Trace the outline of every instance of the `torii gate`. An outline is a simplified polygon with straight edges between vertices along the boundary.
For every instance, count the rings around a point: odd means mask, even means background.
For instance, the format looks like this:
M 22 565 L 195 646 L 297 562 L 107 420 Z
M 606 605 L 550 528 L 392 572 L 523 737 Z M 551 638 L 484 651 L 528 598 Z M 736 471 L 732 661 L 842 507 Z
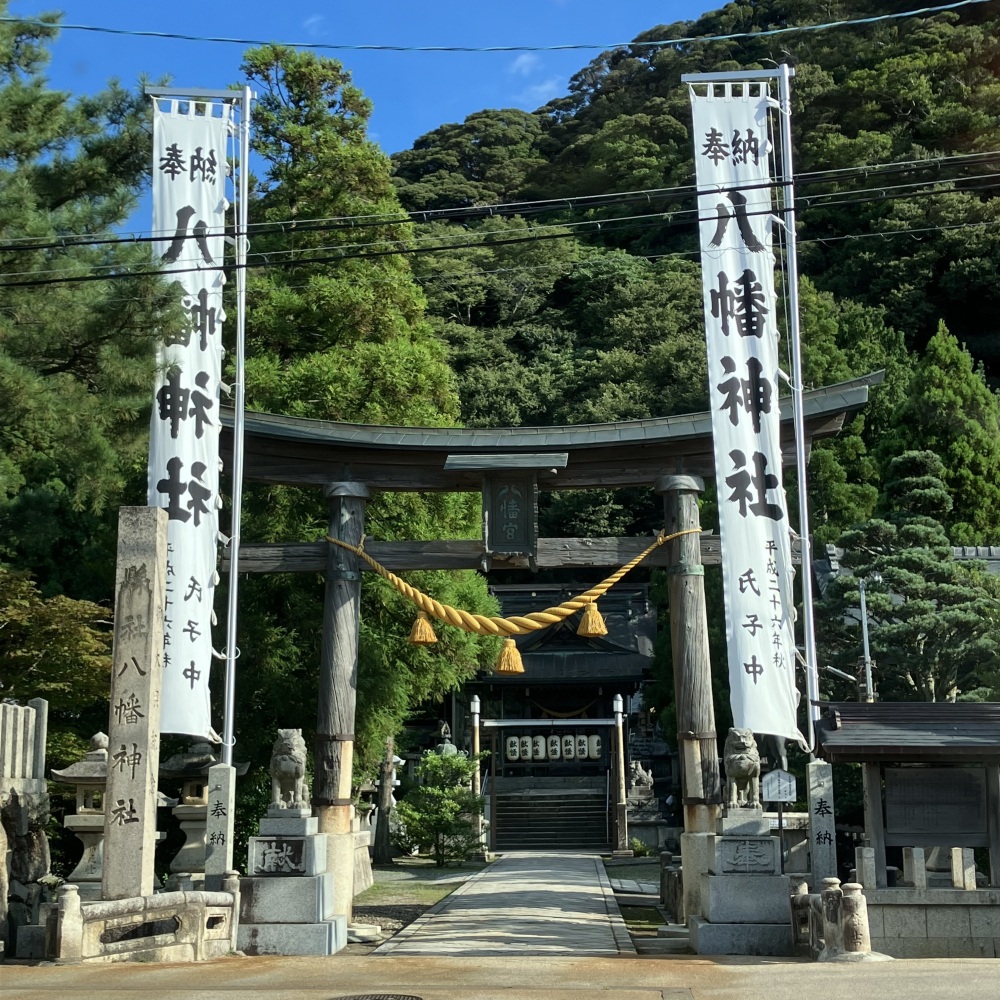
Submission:
M 649 487 L 664 495 L 666 532 L 698 528 L 697 495 L 715 471 L 710 412 L 614 423 L 524 428 L 431 428 L 358 425 L 251 412 L 245 418 L 244 478 L 255 481 L 321 488 L 329 506 L 329 536 L 356 546 L 363 538 L 365 505 L 373 490 L 421 492 L 482 492 L 485 536 L 479 540 L 366 542 L 366 551 L 393 572 L 421 569 L 577 568 L 622 565 L 648 545 L 643 538 L 549 539 L 534 537 L 533 501 L 537 490 Z M 335 875 L 335 912 L 350 917 L 353 894 L 353 839 L 351 835 L 351 790 L 357 678 L 361 571 L 367 567 L 348 549 L 322 542 L 240 545 L 239 568 L 242 572 L 324 572 L 326 577 L 312 802 L 322 831 L 332 835 L 330 865 Z M 686 534 L 651 554 L 647 564 L 669 567 L 669 601 L 686 835 L 713 833 L 721 800 L 704 597 L 703 564 L 720 564 L 719 537 Z M 803 394 L 806 442 L 839 433 L 846 419 L 867 404 L 869 387 L 883 381 L 880 372 Z M 512 531 L 495 532 L 500 491 L 515 485 L 529 498 L 524 517 L 511 522 Z M 791 398 L 780 400 L 784 466 L 795 464 Z M 223 411 L 222 453 L 228 465 L 232 458 L 232 411 Z

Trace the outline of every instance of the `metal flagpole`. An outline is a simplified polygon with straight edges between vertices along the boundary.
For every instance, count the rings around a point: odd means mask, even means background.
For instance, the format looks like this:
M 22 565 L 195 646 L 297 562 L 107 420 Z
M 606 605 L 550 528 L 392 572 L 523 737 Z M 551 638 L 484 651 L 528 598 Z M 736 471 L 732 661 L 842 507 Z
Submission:
M 812 590 L 812 568 L 809 515 L 808 509 L 802 364 L 799 313 L 797 247 L 795 228 L 793 167 L 791 129 L 790 78 L 793 72 L 786 63 L 779 67 L 779 101 L 780 105 L 783 196 L 783 219 L 786 232 L 786 256 L 792 365 L 792 391 L 799 507 L 799 518 L 803 612 L 803 634 L 805 651 L 807 691 L 807 737 L 811 752 L 815 742 L 815 722 L 818 718 L 817 700 L 819 695 Z
M 222 762 L 231 766 L 233 756 L 235 700 L 235 662 L 238 655 L 237 644 L 238 578 L 241 526 L 244 446 L 246 283 L 249 159 L 251 89 L 245 85 L 242 93 L 239 134 L 239 156 L 236 201 L 235 250 L 237 295 L 236 358 L 234 400 L 231 537 L 228 597 Z

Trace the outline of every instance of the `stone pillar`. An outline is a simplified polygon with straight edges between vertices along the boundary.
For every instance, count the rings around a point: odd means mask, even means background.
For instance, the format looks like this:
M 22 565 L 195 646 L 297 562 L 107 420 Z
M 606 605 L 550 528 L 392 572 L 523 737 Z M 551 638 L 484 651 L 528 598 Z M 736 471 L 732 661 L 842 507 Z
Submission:
M 55 921 L 55 930 L 56 938 L 54 943 L 53 956 L 58 964 L 74 964 L 82 961 L 83 931 L 82 908 L 77 886 L 70 884 L 59 885 Z
M 837 867 L 832 767 L 827 761 L 812 760 L 807 765 L 809 828 L 812 881 L 814 887 L 821 886 L 823 879 L 837 877 Z
M 105 862 L 102 880 L 102 898 L 115 899 L 152 895 L 154 883 L 154 853 L 156 841 L 156 788 L 160 746 L 159 726 L 167 540 L 167 511 L 150 507 L 124 507 L 120 510 L 117 554 L 116 593 L 108 747 L 108 775 L 105 808 Z
M 970 848 L 955 848 L 950 849 L 952 886 L 957 889 L 976 890 L 975 866 L 974 851 Z
M 699 533 L 692 532 L 667 543 L 668 587 L 674 684 L 682 780 L 684 831 L 681 838 L 685 915 L 701 915 L 700 886 L 704 874 L 708 872 L 709 845 L 706 839 L 715 834 L 722 800 L 712 688 L 704 587 L 704 568 L 701 562 Z M 705 489 L 701 478 L 683 475 L 665 475 L 656 481 L 655 490 L 664 495 L 666 533 L 700 528 L 697 495 Z
M 855 849 L 856 867 L 856 881 L 866 889 L 873 889 L 877 888 L 875 848 L 859 847 Z
M 210 767 L 208 772 L 207 797 L 205 876 L 205 887 L 207 891 L 221 891 L 223 883 L 232 871 L 236 770 L 232 765 L 218 764 Z
M 614 698 L 615 732 L 615 786 L 616 790 L 615 803 L 615 847 L 612 855 L 620 857 L 631 857 L 633 853 L 629 847 L 627 819 L 627 807 L 625 765 L 625 746 L 623 722 L 624 701 L 620 694 Z
M 821 903 L 823 919 L 823 934 L 825 946 L 819 960 L 833 960 L 843 952 L 842 902 L 844 894 L 839 879 L 831 877 L 822 879 Z
M 903 878 L 904 882 L 916 889 L 925 890 L 927 886 L 927 874 L 925 852 L 923 848 L 903 848 L 903 863 L 904 867 Z
M 353 892 L 354 848 L 351 795 L 357 682 L 361 579 L 360 561 L 353 553 L 330 543 L 327 550 L 324 616 L 320 664 L 320 686 L 316 734 L 315 771 L 312 801 L 319 823 L 319 832 L 330 834 L 329 870 L 334 874 L 334 912 L 351 919 Z M 343 482 L 327 484 L 323 493 L 329 503 L 329 536 L 355 545 L 360 544 L 364 534 L 364 513 L 369 491 L 362 483 Z
M 871 941 L 867 910 L 867 902 L 859 883 L 846 883 L 842 885 L 843 895 L 841 906 L 842 910 L 843 945 L 846 954 L 862 954 L 871 952 Z

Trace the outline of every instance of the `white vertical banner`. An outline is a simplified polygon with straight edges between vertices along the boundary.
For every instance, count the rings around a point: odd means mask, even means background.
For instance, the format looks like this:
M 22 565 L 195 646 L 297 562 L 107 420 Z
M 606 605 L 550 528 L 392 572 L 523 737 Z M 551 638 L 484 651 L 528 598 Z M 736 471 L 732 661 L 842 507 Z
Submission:
M 772 210 L 767 82 L 752 81 L 699 84 L 688 77 L 692 103 L 708 365 L 718 499 L 733 725 L 802 742 L 796 719 L 795 657 L 793 579 L 787 506 L 783 485 L 778 396 L 778 337 L 772 242 Z
M 152 411 L 148 479 L 148 503 L 168 510 L 168 556 L 161 715 L 161 732 L 211 737 L 209 678 L 213 652 L 211 632 L 217 569 L 219 490 L 219 397 L 223 351 L 220 334 L 225 317 L 222 306 L 226 168 L 230 105 L 157 98 L 154 102 L 153 230 L 162 239 L 153 244 L 164 271 L 173 272 L 183 289 L 184 325 L 162 342 Z

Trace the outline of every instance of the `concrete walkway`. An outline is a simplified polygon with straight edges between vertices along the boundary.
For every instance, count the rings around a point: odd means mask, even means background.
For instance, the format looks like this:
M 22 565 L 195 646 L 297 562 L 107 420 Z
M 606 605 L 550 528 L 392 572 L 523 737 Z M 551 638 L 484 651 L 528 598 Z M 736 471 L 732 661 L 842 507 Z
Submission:
M 462 886 L 380 947 L 373 954 L 400 956 L 476 956 L 489 955 L 556 956 L 561 955 L 594 956 L 636 955 L 599 856 L 580 854 L 505 853 L 499 860 L 469 878 Z

